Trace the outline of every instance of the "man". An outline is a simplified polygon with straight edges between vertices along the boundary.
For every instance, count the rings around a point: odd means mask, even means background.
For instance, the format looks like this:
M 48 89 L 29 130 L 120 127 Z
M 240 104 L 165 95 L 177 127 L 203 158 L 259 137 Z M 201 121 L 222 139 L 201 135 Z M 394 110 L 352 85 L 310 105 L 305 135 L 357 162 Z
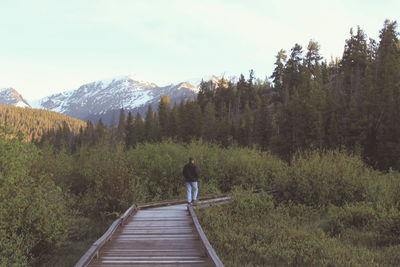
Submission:
M 199 178 L 198 170 L 196 165 L 194 163 L 194 159 L 195 158 L 191 157 L 189 159 L 189 163 L 186 164 L 183 169 L 183 175 L 185 178 L 187 193 L 187 203 L 192 205 L 192 201 L 196 202 L 197 198 L 198 188 L 198 184 L 197 182 Z M 192 199 L 191 191 L 193 187 L 193 197 Z

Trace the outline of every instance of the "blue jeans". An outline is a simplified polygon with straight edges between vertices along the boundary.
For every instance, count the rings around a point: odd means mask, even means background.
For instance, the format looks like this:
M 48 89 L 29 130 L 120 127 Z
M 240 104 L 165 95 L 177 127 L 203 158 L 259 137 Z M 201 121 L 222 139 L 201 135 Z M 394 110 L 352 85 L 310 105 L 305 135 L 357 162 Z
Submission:
M 193 200 L 194 202 L 197 198 L 198 188 L 198 183 L 196 182 L 186 182 L 187 196 L 187 201 L 189 204 L 192 200 L 192 197 L 191 192 L 193 186 Z

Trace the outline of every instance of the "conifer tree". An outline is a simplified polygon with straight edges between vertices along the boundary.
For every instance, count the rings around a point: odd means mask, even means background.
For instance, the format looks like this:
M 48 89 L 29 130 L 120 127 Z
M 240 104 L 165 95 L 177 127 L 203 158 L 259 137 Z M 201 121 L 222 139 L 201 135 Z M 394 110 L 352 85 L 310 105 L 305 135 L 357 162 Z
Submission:
M 378 144 L 377 151 L 377 155 L 379 163 L 379 167 L 383 169 L 391 168 L 400 168 L 400 161 L 398 156 L 400 153 L 400 69 L 400 44 L 398 38 L 399 34 L 396 30 L 397 26 L 397 22 L 393 22 L 386 20 L 383 28 L 380 33 L 380 38 L 379 47 L 377 53 L 376 78 L 376 88 L 379 94 L 378 103 L 379 103 L 378 114 L 381 114 L 377 136 Z
M 168 134 L 170 137 L 177 138 L 179 133 L 178 114 L 178 108 L 176 103 L 174 103 L 174 105 L 169 114 L 168 125 Z
M 158 108 L 158 114 L 159 124 L 160 128 L 161 136 L 165 137 L 169 136 L 168 130 L 169 130 L 168 126 L 169 120 L 170 101 L 170 97 L 167 95 L 162 95 L 161 98 Z
M 289 93 L 284 91 L 284 87 L 283 82 L 284 77 L 285 63 L 287 58 L 286 51 L 282 49 L 278 52 L 278 53 L 276 57 L 275 66 L 275 68 L 272 75 L 271 76 L 274 86 L 274 90 L 276 94 L 276 96 L 274 100 L 280 102 L 280 103 L 284 103 L 284 99 L 288 99 L 288 96 L 285 96 Z
M 134 121 L 133 115 L 130 111 L 126 120 L 125 131 L 125 145 L 127 149 L 129 149 L 135 146 L 136 142 L 136 135 Z
M 140 113 L 138 112 L 135 117 L 134 124 L 135 129 L 136 133 L 136 140 L 137 142 L 141 142 L 145 141 L 145 132 L 143 119 Z
M 148 109 L 146 114 L 144 127 L 145 131 L 145 140 L 150 142 L 155 140 L 155 132 L 154 117 L 154 113 L 151 105 L 148 105 Z
M 255 142 L 262 148 L 260 149 L 267 150 L 269 147 L 269 143 L 271 138 L 272 132 L 272 121 L 269 108 L 268 107 L 268 103 L 265 97 L 260 101 L 260 102 L 255 114 L 254 125 L 254 136 Z
M 101 117 L 96 124 L 95 133 L 95 138 L 96 142 L 100 141 L 101 140 L 105 137 L 106 133 L 106 127 L 102 121 Z
M 212 102 L 208 101 L 205 107 L 203 115 L 203 129 L 202 131 L 204 140 L 209 141 L 211 141 L 215 139 L 216 135 L 216 128 L 217 126 L 216 121 L 215 106 Z
M 125 138 L 125 112 L 123 108 L 121 108 L 120 111 L 119 117 L 119 121 L 117 131 L 117 138 L 119 141 L 123 141 Z

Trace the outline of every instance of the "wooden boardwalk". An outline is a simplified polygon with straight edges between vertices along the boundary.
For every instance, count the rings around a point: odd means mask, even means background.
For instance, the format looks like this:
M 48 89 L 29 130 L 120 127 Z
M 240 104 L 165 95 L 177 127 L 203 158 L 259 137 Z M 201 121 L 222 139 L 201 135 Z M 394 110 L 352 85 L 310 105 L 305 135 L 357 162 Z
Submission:
M 151 203 L 149 208 L 139 207 L 131 207 L 122 218 L 116 221 L 110 228 L 104 236 L 94 243 L 92 247 L 75 266 L 170 266 L 223 266 L 218 257 L 215 253 L 204 234 L 192 208 L 185 204 L 180 204 L 165 206 L 154 206 Z

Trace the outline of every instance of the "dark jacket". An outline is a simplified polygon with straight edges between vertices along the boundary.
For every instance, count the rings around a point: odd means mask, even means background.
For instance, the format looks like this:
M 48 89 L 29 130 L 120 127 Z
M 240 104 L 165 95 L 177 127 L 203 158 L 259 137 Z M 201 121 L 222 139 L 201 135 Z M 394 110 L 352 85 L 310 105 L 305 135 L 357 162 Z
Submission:
M 197 182 L 199 178 L 199 175 L 198 170 L 196 165 L 190 162 L 191 163 L 186 164 L 183 169 L 183 176 L 185 177 L 185 181 L 188 182 Z

